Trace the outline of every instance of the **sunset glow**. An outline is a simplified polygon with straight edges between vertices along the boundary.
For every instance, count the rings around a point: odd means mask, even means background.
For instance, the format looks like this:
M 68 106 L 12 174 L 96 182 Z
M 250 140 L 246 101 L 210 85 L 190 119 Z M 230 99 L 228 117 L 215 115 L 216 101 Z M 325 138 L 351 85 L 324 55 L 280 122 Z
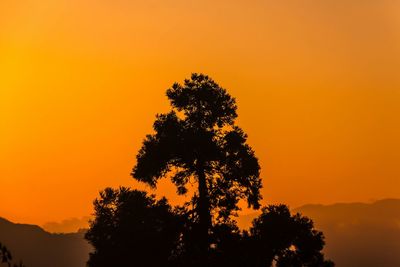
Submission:
M 163 1 L 23 0 L 25 1 L 0 1 L 0 216 L 19 222 L 39 224 L 89 216 L 92 212 L 92 202 L 100 190 L 108 186 L 139 186 L 129 175 L 135 163 L 135 156 L 146 134 L 151 132 L 155 115 L 170 110 L 165 91 L 175 82 L 181 82 L 193 72 L 207 73 L 237 99 L 238 108 L 238 124 L 249 134 L 249 142 L 256 152 L 262 168 L 264 203 L 286 203 L 293 207 L 308 203 L 364 202 L 385 198 L 400 198 L 400 15 L 400 1 L 255 1 L 252 6 L 243 1 Z M 176 188 L 163 181 L 160 186 L 174 197 Z

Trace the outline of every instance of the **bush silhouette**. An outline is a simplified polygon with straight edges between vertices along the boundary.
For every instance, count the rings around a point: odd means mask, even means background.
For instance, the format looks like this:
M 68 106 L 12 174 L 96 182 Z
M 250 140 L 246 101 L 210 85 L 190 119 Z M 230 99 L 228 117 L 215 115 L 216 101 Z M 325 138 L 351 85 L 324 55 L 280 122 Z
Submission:
M 322 232 L 315 230 L 312 220 L 299 214 L 291 215 L 288 207 L 284 205 L 272 205 L 263 208 L 260 216 L 254 220 L 250 230 L 249 243 L 247 247 L 252 258 L 255 262 L 255 266 L 270 266 L 275 262 L 277 267 L 324 267 L 333 266 L 333 262 L 325 261 L 321 251 L 325 243 Z
M 314 228 L 313 223 L 310 219 L 299 214 L 292 215 L 286 205 L 272 205 L 263 208 L 262 213 L 258 218 L 254 219 L 253 224 L 249 231 L 241 231 L 233 224 L 221 224 L 215 227 L 219 228 L 214 230 L 215 246 L 212 255 L 212 260 L 208 266 L 230 266 L 263 267 L 267 266 L 288 267 L 334 267 L 333 262 L 325 260 L 321 251 L 324 245 L 323 234 Z
M 154 196 L 150 196 L 143 192 L 122 187 L 118 189 L 107 188 L 100 193 L 100 198 L 96 199 L 94 203 L 95 211 L 95 218 L 91 223 L 90 228 L 85 237 L 93 246 L 95 250 L 90 256 L 88 267 L 133 266 L 167 266 L 168 261 L 172 254 L 180 235 L 180 221 L 178 216 L 173 212 L 166 199 L 155 200 Z

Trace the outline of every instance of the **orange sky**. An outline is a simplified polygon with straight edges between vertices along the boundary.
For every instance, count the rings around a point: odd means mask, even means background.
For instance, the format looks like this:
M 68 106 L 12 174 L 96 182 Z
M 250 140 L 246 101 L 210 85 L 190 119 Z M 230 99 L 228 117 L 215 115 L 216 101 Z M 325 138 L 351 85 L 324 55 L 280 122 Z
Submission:
M 90 214 L 92 201 L 105 186 L 135 185 L 129 175 L 143 138 L 150 131 L 156 113 L 168 111 L 165 90 L 175 81 L 181 81 L 193 72 L 202 72 L 210 75 L 236 98 L 239 106 L 239 123 L 249 135 L 249 141 L 260 159 L 264 184 L 264 202 L 283 202 L 296 206 L 307 203 L 326 203 L 368 200 L 400 196 L 400 2 L 387 0 L 377 1 L 315 1 L 173 0 L 167 1 L 83 0 L 0 1 L 0 216 L 19 222 L 42 224 Z

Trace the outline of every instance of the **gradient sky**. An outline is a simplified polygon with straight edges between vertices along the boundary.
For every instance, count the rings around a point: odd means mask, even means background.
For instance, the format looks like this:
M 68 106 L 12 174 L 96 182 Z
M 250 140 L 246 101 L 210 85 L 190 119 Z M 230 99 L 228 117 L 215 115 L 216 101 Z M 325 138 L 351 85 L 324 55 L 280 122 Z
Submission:
M 92 201 L 103 187 L 120 185 L 137 186 L 129 175 L 144 136 L 150 132 L 156 113 L 169 111 L 165 91 L 174 82 L 189 77 L 191 72 L 202 72 L 210 75 L 236 98 L 239 106 L 239 124 L 249 135 L 249 140 L 260 160 L 262 168 L 264 202 L 284 202 L 294 207 L 307 203 L 323 203 L 365 201 L 389 197 L 400 199 L 400 1 L 379 0 L 273 1 L 221 0 L 217 1 L 165 0 L 128 1 L 124 0 L 22 0 L 0 1 L 0 216 L 14 221 L 39 224 L 90 215 L 92 208 Z M 159 191 L 172 197 L 175 191 L 169 184 L 162 183 Z

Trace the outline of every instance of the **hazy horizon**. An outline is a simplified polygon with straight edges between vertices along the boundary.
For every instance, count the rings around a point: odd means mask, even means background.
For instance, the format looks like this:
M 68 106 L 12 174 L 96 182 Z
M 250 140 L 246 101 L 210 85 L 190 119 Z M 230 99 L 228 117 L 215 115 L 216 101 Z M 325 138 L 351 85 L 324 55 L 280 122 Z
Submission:
M 84 216 L 86 217 L 78 218 L 74 217 L 65 219 L 61 221 L 55 221 L 47 222 L 42 225 L 37 225 L 44 230 L 50 233 L 75 233 L 80 230 L 87 229 L 89 225 L 88 223 L 92 216 Z M 328 204 L 310 203 L 297 207 L 289 207 L 291 211 L 296 212 L 312 208 L 330 208 L 334 207 L 348 205 L 346 206 L 357 205 L 371 205 L 389 201 L 400 201 L 400 199 L 387 198 L 383 199 L 375 200 L 367 202 L 340 202 Z M 239 216 L 234 218 L 238 222 L 238 226 L 242 229 L 245 229 L 249 227 L 252 219 L 260 213 L 260 210 L 247 210 L 240 212 Z M 7 218 L 2 217 L 0 213 L 0 218 L 7 219 Z M 24 222 L 20 222 L 18 223 L 24 224 Z M 279 204 L 278 202 L 273 204 Z

